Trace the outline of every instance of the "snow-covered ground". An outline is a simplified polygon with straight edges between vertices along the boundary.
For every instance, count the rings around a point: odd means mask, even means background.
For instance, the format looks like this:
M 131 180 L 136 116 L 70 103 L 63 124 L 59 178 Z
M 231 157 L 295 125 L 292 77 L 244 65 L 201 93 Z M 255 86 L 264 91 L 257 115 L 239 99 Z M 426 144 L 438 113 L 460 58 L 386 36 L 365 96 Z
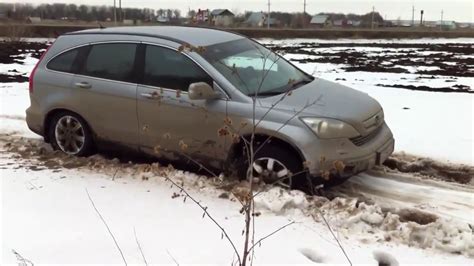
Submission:
M 122 259 L 100 218 L 89 200 L 88 193 L 109 227 L 129 264 L 143 264 L 140 246 L 149 264 L 194 264 L 230 264 L 235 258 L 228 243 L 221 239 L 221 233 L 208 218 L 202 219 L 202 210 L 189 200 L 185 202 L 183 194 L 162 177 L 167 176 L 182 184 L 205 205 L 231 236 L 238 248 L 242 247 L 243 216 L 239 212 L 241 205 L 229 191 L 229 181 L 205 177 L 183 171 L 142 164 L 123 164 L 98 156 L 82 159 L 72 158 L 52 152 L 39 138 L 28 130 L 24 121 L 24 111 L 29 104 L 27 83 L 2 83 L 0 87 L 0 143 L 1 239 L 0 264 L 16 264 L 21 261 L 12 251 L 36 264 L 122 264 Z M 337 197 L 330 200 L 323 197 L 308 197 L 299 192 L 264 187 L 265 192 L 256 199 L 257 211 L 261 213 L 256 219 L 256 238 L 262 237 L 290 221 L 297 222 L 264 241 L 256 251 L 256 264 L 301 264 L 320 263 L 324 265 L 347 264 L 346 259 L 322 219 L 319 210 L 324 214 L 353 263 L 375 265 L 392 257 L 401 264 L 459 264 L 472 265 L 474 261 L 474 183 L 460 184 L 434 180 L 422 175 L 403 174 L 383 168 L 356 176 L 343 186 L 332 191 Z M 310 73 L 316 65 L 316 76 L 345 84 L 366 92 L 381 102 L 397 142 L 397 150 L 473 166 L 473 94 L 428 92 L 376 87 L 374 82 L 404 82 L 394 73 L 335 73 L 320 65 L 299 64 Z M 0 65 L 0 74 L 12 68 L 28 72 L 34 65 L 35 59 L 27 59 L 24 65 Z M 235 189 L 244 184 L 236 184 L 230 189 Z M 472 78 L 466 78 L 465 83 L 472 82 Z

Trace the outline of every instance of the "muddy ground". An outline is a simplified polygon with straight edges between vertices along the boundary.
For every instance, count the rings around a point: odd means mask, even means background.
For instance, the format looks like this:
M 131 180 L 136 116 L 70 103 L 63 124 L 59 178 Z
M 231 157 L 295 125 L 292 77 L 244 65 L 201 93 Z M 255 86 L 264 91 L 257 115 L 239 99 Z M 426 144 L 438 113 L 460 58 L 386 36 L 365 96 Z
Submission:
M 35 42 L 10 42 L 2 41 L 0 44 L 0 64 L 17 64 L 24 65 L 24 60 L 28 57 L 33 57 L 39 59 L 41 55 L 45 50 L 49 44 L 45 43 Z M 6 73 L 0 73 L 0 83 L 15 82 L 27 82 L 29 73 L 22 73 L 17 70 L 13 68 Z
M 456 77 L 474 77 L 474 45 L 466 43 L 433 44 L 407 43 L 325 43 L 303 42 L 298 44 L 284 45 L 267 44 L 268 47 L 281 54 L 292 54 L 307 55 L 305 59 L 292 59 L 292 61 L 304 63 L 320 63 L 343 64 L 342 71 L 351 72 L 355 71 L 395 73 L 408 73 L 424 75 L 425 78 L 436 79 L 440 77 L 453 77 L 446 80 L 446 86 L 441 88 L 431 88 L 427 86 L 411 86 L 394 84 L 389 86 L 399 88 L 423 91 L 454 92 L 474 93 L 474 88 L 464 85 L 456 84 Z M 3 41 L 0 45 L 0 64 L 23 64 L 23 60 L 30 55 L 38 59 L 49 44 L 36 42 L 29 42 L 11 43 Z M 22 73 L 12 69 L 5 73 L 0 73 L 0 82 L 28 82 L 28 73 Z
M 269 46 L 274 50 L 280 53 L 299 54 L 311 56 L 305 59 L 295 59 L 294 61 L 305 63 L 312 62 L 322 63 L 343 64 L 347 65 L 343 69 L 349 72 L 357 71 L 372 72 L 407 73 L 413 73 L 400 66 L 433 67 L 437 67 L 437 70 L 418 70 L 413 74 L 452 76 L 474 77 L 474 45 L 462 43 L 436 44 L 371 43 L 367 44 L 357 43 L 311 43 L 307 42 L 289 46 Z M 360 47 L 380 48 L 375 50 L 369 49 L 361 52 Z M 340 49 L 343 46 L 344 50 Z
M 120 167 L 133 168 L 150 167 L 156 160 L 136 155 L 125 157 L 121 154 L 108 152 L 89 157 L 80 157 L 70 156 L 58 151 L 53 151 L 49 145 L 38 139 L 31 139 L 20 137 L 14 137 L 10 134 L 0 133 L 0 143 L 6 151 L 16 154 L 17 158 L 27 159 L 35 159 L 40 162 L 25 166 L 31 170 L 35 171 L 48 170 L 59 171 L 63 168 L 67 169 L 85 167 L 93 167 L 97 165 L 116 165 Z M 387 159 L 384 165 L 374 170 L 378 171 L 396 173 L 410 173 L 422 178 L 439 180 L 464 184 L 469 184 L 473 182 L 474 172 L 474 166 L 442 163 L 428 158 L 418 157 L 402 153 L 397 153 Z M 192 166 L 187 167 L 185 164 L 173 164 L 180 169 L 194 171 Z M 199 173 L 210 175 L 204 171 Z M 217 172 L 215 176 L 220 175 Z

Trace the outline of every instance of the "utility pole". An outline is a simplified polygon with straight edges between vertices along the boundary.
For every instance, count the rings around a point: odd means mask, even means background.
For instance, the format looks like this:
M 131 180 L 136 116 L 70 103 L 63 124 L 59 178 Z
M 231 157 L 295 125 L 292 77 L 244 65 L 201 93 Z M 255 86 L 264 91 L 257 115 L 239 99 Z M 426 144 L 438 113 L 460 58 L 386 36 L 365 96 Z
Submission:
M 122 16 L 122 9 L 121 0 L 119 0 L 119 21 L 122 22 L 123 21 Z
M 116 7 L 116 0 L 114 0 L 113 9 L 113 16 L 115 26 L 117 24 L 117 20 Z
M 267 28 L 270 29 L 270 9 L 271 3 L 270 5 L 270 0 L 268 0 L 268 7 L 267 22 Z
M 443 18 L 444 12 L 445 11 L 441 10 L 441 15 L 440 26 L 440 30 L 442 30 L 443 24 Z
M 420 26 L 423 26 L 423 20 L 424 10 L 421 10 L 420 13 L 421 17 L 420 15 Z
M 304 0 L 304 8 L 302 18 L 302 25 L 304 29 L 306 26 L 306 9 L 307 5 L 306 0 Z
M 371 29 L 375 28 L 374 27 L 374 18 L 375 8 L 373 5 L 372 12 L 371 25 Z
M 414 20 L 415 22 L 415 8 L 413 4 L 412 9 L 412 21 L 411 26 L 414 27 L 414 22 L 415 24 Z

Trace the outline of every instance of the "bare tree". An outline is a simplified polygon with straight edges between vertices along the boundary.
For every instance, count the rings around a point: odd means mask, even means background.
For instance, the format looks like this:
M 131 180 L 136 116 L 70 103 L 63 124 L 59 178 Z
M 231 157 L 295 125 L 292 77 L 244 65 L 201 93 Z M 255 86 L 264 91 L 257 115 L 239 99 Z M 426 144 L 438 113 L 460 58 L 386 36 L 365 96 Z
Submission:
M 203 218 L 207 217 L 213 222 L 221 233 L 221 237 L 226 239 L 232 248 L 237 259 L 237 264 L 241 266 L 252 265 L 254 258 L 255 248 L 272 236 L 296 222 L 292 221 L 276 229 L 267 235 L 259 239 L 255 239 L 255 217 L 257 216 L 255 210 L 255 198 L 263 192 L 263 187 L 256 184 L 263 182 L 259 178 L 254 176 L 254 165 L 258 152 L 271 142 L 272 137 L 268 137 L 262 141 L 256 141 L 257 130 L 265 118 L 281 103 L 288 97 L 291 97 L 292 93 L 291 89 L 281 95 L 263 114 L 257 117 L 257 103 L 260 91 L 273 67 L 282 58 L 278 56 L 269 60 L 269 56 L 276 56 L 272 52 L 263 49 L 255 44 L 255 45 L 261 56 L 263 67 L 260 81 L 257 88 L 251 93 L 244 78 L 240 75 L 239 70 L 234 66 L 230 67 L 219 61 L 223 66 L 228 67 L 235 77 L 243 83 L 245 88 L 247 89 L 252 100 L 252 116 L 250 125 L 242 125 L 238 128 L 235 127 L 227 114 L 222 127 L 219 131 L 219 135 L 225 137 L 232 136 L 235 142 L 241 142 L 244 147 L 245 163 L 245 177 L 247 188 L 244 195 L 236 196 L 242 206 L 241 212 L 244 216 L 243 243 L 243 247 L 239 249 L 224 227 L 213 217 L 207 207 L 197 200 L 183 187 L 168 177 L 164 177 L 167 181 L 171 182 L 172 186 L 178 188 L 184 195 L 184 200 L 189 199 L 199 207 L 203 212 Z M 298 110 L 294 110 L 294 114 L 287 119 L 275 132 L 279 132 L 308 108 L 316 104 L 320 101 L 322 96 L 320 95 L 312 100 L 308 100 L 304 106 Z M 186 155 L 187 144 L 180 140 L 179 145 L 181 150 L 180 154 L 184 156 L 191 162 L 212 175 L 216 177 L 217 175 L 207 168 L 201 163 L 190 156 Z M 296 173 L 291 173 L 278 179 L 273 181 L 273 184 L 278 183 L 284 179 L 291 179 L 295 177 L 300 177 L 308 172 L 307 165 L 303 161 L 302 170 Z M 205 47 L 195 47 L 189 44 L 184 44 L 178 50 L 183 53 L 190 52 L 194 52 L 201 53 L 205 51 Z M 250 136 L 242 136 L 240 133 L 242 126 L 251 126 L 251 132 Z M 176 97 L 181 103 L 186 102 L 191 106 L 194 106 L 192 102 L 181 99 L 180 91 L 177 91 Z M 307 185 L 312 195 L 314 187 L 310 178 L 307 178 Z M 287 81 L 290 88 L 296 85 L 296 81 L 291 79 Z M 162 95 L 157 92 L 158 99 L 163 99 Z M 160 146 L 155 149 L 159 152 Z M 202 109 L 201 111 L 205 112 L 208 110 Z M 168 98 L 167 100 L 177 100 Z M 338 241 L 340 247 L 342 247 Z

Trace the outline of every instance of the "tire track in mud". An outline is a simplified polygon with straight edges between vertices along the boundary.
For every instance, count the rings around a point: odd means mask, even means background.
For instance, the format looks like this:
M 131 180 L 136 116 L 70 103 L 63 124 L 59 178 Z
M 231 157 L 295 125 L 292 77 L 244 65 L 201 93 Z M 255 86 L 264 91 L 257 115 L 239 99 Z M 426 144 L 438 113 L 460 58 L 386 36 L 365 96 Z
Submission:
M 396 178 L 384 177 L 371 173 L 358 175 L 341 187 L 337 187 L 334 193 L 339 193 L 338 197 L 329 198 L 318 196 L 309 196 L 299 191 L 288 191 L 280 188 L 262 184 L 256 186 L 263 191 L 255 200 L 256 209 L 263 214 L 268 212 L 274 215 L 293 215 L 297 209 L 306 217 L 317 223 L 322 223 L 317 217 L 322 213 L 331 220 L 341 236 L 359 239 L 362 243 L 384 241 L 421 248 L 431 248 L 454 254 L 461 254 L 468 257 L 474 257 L 474 237 L 473 228 L 469 221 L 445 219 L 443 215 L 439 216 L 419 203 L 419 199 L 425 199 L 407 190 L 406 195 L 413 195 L 409 200 L 418 204 L 402 204 L 395 206 L 393 199 L 399 197 L 396 193 L 389 195 L 390 185 L 400 183 L 404 189 L 408 184 L 416 186 L 411 191 L 416 191 L 429 182 L 423 181 L 410 182 L 403 179 L 411 176 Z M 102 173 L 112 179 L 119 178 L 131 178 L 146 181 L 150 179 L 159 179 L 166 175 L 196 191 L 205 191 L 217 197 L 237 202 L 239 189 L 243 191 L 249 187 L 245 181 L 221 180 L 185 172 L 157 164 L 125 162 L 121 162 L 117 159 L 108 159 L 100 155 L 79 158 L 54 151 L 40 139 L 23 137 L 10 133 L 0 133 L 0 146 L 2 162 L 0 169 L 21 168 L 30 171 L 45 171 L 60 172 L 64 169 L 73 169 L 77 171 L 90 171 Z M 453 194 L 458 194 L 460 190 L 455 187 L 460 186 L 465 190 L 463 195 L 470 193 L 472 185 L 452 183 L 447 186 L 444 181 L 429 180 L 440 184 L 423 188 L 426 190 L 443 188 Z M 352 190 L 347 190 L 347 186 L 352 186 Z M 183 196 L 178 193 L 175 197 Z M 345 188 L 348 193 L 343 194 Z M 15 164 L 11 164 L 13 158 Z
M 434 213 L 447 218 L 452 218 L 469 223 L 474 224 L 474 182 L 454 182 L 457 180 L 441 175 L 434 175 L 438 172 L 430 171 L 428 166 L 417 172 L 413 171 L 404 173 L 385 166 L 374 170 L 354 176 L 341 185 L 333 187 L 322 193 L 330 199 L 337 197 L 357 198 L 362 202 L 379 205 L 386 210 L 394 211 L 398 208 L 404 208 L 408 206 Z M 15 132 L 0 133 L 0 146 L 7 151 L 15 154 L 20 158 L 28 160 L 37 158 L 38 162 L 24 165 L 34 171 L 51 169 L 56 171 L 62 168 L 72 168 L 87 167 L 94 164 L 98 156 L 102 168 L 112 168 L 117 167 L 117 160 L 106 159 L 99 155 L 86 158 L 69 156 L 57 151 L 52 151 L 50 147 L 40 139 L 35 139 L 17 136 Z M 443 164 L 430 160 L 430 165 L 436 165 L 437 170 L 442 166 L 450 171 L 457 171 L 463 173 L 467 176 L 472 172 L 474 168 L 465 165 Z M 409 161 L 417 161 L 413 156 L 405 155 L 396 155 L 389 159 L 409 165 Z M 135 166 L 140 167 L 143 162 L 137 162 Z M 413 170 L 419 168 L 409 168 Z
M 372 172 L 360 174 L 349 179 L 346 183 L 339 187 L 332 188 L 334 195 L 343 195 L 347 197 L 358 197 L 377 204 L 388 211 L 396 212 L 396 209 L 410 207 L 420 209 L 429 212 L 434 213 L 446 218 L 450 218 L 469 223 L 474 225 L 474 186 L 467 184 L 463 185 L 455 183 L 431 180 L 424 180 L 419 177 L 402 174 L 386 174 L 381 171 L 370 171 Z

